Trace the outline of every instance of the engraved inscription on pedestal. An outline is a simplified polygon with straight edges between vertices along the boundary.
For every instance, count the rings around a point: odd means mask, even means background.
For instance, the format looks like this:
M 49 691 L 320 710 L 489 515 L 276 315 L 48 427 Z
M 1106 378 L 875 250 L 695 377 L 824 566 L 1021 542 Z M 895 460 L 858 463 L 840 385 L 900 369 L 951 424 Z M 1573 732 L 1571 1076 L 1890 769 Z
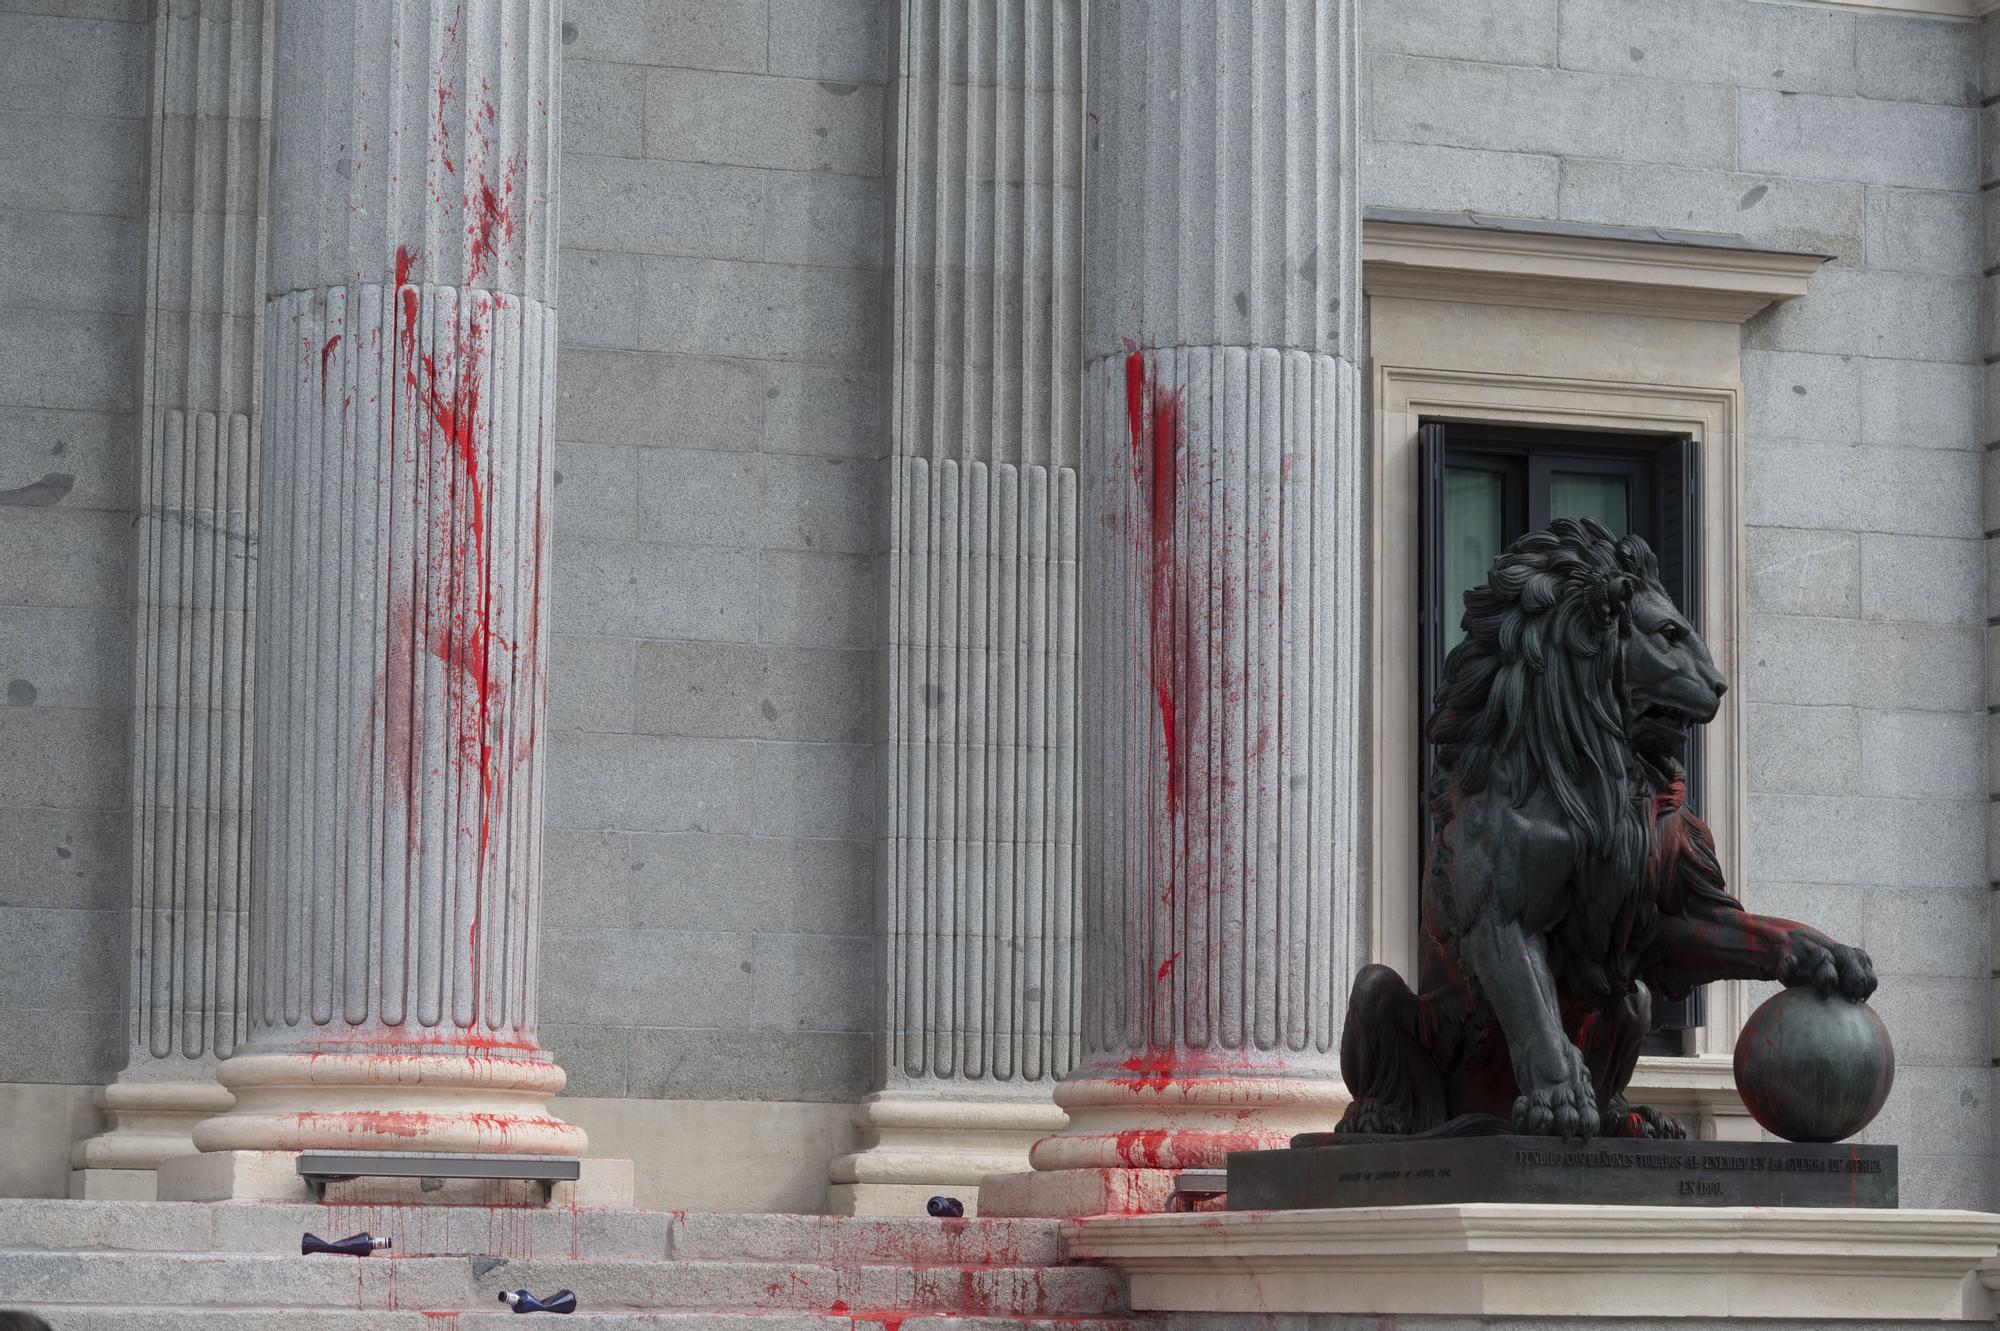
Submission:
M 1897 1154 L 1894 1146 L 1610 1139 L 1586 1146 L 1553 1137 L 1495 1136 L 1441 1140 L 1389 1141 L 1236 1153 L 1229 1159 L 1228 1194 L 1231 1211 L 1492 1202 L 1595 1204 L 1894 1208 L 1897 1204 Z

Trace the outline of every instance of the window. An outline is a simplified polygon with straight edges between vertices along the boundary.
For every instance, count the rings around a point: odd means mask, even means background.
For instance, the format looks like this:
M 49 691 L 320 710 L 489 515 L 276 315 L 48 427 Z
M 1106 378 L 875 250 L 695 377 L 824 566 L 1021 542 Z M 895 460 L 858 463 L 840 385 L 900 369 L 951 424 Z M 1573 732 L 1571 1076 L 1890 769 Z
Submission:
M 1515 539 L 1560 517 L 1594 517 L 1617 535 L 1635 534 L 1646 540 L 1659 558 L 1662 585 L 1691 622 L 1699 623 L 1699 451 L 1691 438 L 1426 421 L 1419 428 L 1422 491 L 1419 514 L 1423 601 L 1419 622 L 1419 731 L 1427 719 L 1446 655 L 1462 640 L 1463 592 L 1481 583 L 1493 558 Z M 1645 1053 L 1679 1054 L 1687 1046 L 1681 1032 L 1702 1026 L 1706 1012 L 1705 995 L 1699 990 L 1684 1001 L 1659 1005 Z M 1696 731 L 1685 754 L 1690 807 L 1701 813 L 1701 734 Z M 1424 796 L 1434 767 L 1431 747 L 1420 733 L 1418 828 L 1428 838 Z

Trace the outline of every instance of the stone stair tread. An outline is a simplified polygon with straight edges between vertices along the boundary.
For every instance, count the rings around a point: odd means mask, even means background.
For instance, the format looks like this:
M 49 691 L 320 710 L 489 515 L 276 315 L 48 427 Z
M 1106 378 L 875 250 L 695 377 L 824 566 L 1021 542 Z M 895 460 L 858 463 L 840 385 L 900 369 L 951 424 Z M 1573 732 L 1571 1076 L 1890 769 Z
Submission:
M 487 1298 L 501 1288 L 571 1287 L 581 1302 L 595 1306 L 658 1310 L 693 1306 L 741 1311 L 792 1309 L 840 1313 L 867 1308 L 1030 1316 L 1115 1313 L 1125 1310 L 1123 1284 L 1115 1273 L 1100 1268 L 883 1264 L 834 1264 L 677 1258 L 667 1261 L 602 1260 L 580 1263 L 533 1260 L 507 1263 L 480 1276 L 477 1283 Z
M 417 1309 L 399 1311 L 313 1308 L 290 1306 L 194 1307 L 147 1304 L 65 1304 L 8 1302 L 3 1305 L 7 1310 L 31 1312 L 48 1322 L 53 1331 L 234 1331 L 274 1331 L 275 1327 L 303 1331 L 438 1331 L 452 1323 Z
M 66 1305 L 100 1305 L 127 1302 L 136 1294 L 152 1304 L 221 1308 L 272 1307 L 356 1310 L 465 1307 L 474 1290 L 471 1266 L 464 1256 L 389 1260 L 220 1253 L 0 1251 L 0 1284 L 9 1300 Z
M 674 1256 L 819 1261 L 867 1258 L 889 1261 L 959 1262 L 1034 1266 L 1062 1264 L 1065 1256 L 1058 1222 L 1045 1220 L 981 1219 L 941 1220 L 925 1216 L 871 1217 L 738 1213 L 675 1213 L 670 1238 Z
M 356 1310 L 279 1307 L 198 1308 L 124 1304 L 8 1304 L 9 1308 L 41 1315 L 55 1331 L 259 1331 L 280 1326 L 301 1331 L 491 1331 L 520 1326 L 514 1314 L 497 1310 Z M 594 1327 L 607 1331 L 857 1331 L 894 1325 L 904 1331 L 1151 1331 L 1157 1320 L 1141 1315 L 1110 1317 L 1015 1318 L 941 1316 L 927 1313 L 863 1312 L 846 1314 L 782 1311 L 755 1312 L 596 1310 L 585 1307 L 563 1325 Z
M 336 1238 L 364 1230 L 394 1238 L 399 1255 L 488 1255 L 513 1258 L 570 1256 L 575 1259 L 675 1257 L 723 1260 L 1054 1266 L 1066 1259 L 1057 1221 L 678 1212 L 557 1207 L 375 1206 L 292 1203 L 200 1203 L 0 1199 L 0 1250 L 295 1253 L 302 1232 Z

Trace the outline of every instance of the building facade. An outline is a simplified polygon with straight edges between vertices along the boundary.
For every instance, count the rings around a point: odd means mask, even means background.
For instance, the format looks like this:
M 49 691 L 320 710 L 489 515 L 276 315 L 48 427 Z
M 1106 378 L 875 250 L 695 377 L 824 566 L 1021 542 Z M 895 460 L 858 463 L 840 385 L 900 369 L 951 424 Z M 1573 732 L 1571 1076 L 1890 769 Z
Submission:
M 1554 457 L 1538 511 L 1610 511 L 1686 550 L 1684 589 L 1734 687 L 1702 750 L 1703 797 L 1731 879 L 1753 909 L 1812 921 L 1875 956 L 1898 1088 L 1867 1139 L 1900 1143 L 1906 1205 L 1994 1207 L 1991 620 L 1996 328 L 2000 28 L 1968 0 L 1300 0 L 1219 5 L 1068 0 L 571 0 L 557 12 L 376 0 L 343 22 L 276 0 L 15 0 L 0 6 L 0 754 L 0 1122 L 0 1195 L 143 1192 L 167 1155 L 263 1142 L 250 1118 L 312 1105 L 316 1089 L 246 1071 L 341 1031 L 442 1030 L 408 1058 L 518 1037 L 520 1114 L 581 1128 L 591 1155 L 633 1159 L 641 1205 L 706 1209 L 898 1209 L 942 1186 L 1037 1169 L 1201 1163 L 1231 1143 L 1217 1123 L 1249 1105 L 1265 1137 L 1338 1115 L 1338 1020 L 1355 966 L 1412 957 L 1424 634 L 1456 617 L 1423 570 L 1485 513 L 1467 452 Z M 397 561 L 393 521 L 325 463 L 353 456 L 417 495 L 444 578 L 418 615 L 504 604 L 479 663 L 396 673 L 398 606 L 341 571 Z M 1638 1083 L 1712 1135 L 1753 1133 L 1728 1083 L 1730 1043 L 1760 992 L 1737 986 L 1659 1036 Z M 445 440 L 483 382 L 482 466 L 460 491 L 359 451 L 348 406 L 374 391 Z M 376 689 L 479 757 L 435 805 L 367 783 L 399 735 L 368 710 Z M 393 880 L 380 849 L 398 816 L 477 850 Z M 437 1001 L 395 1009 L 386 911 L 409 909 L 408 983 Z M 1459 509 L 1425 506 L 1427 436 L 1463 474 Z M 1187 674 L 1183 628 L 1229 667 Z M 1153 1078 L 1197 1084 L 1166 1122 Z M 327 165 L 397 153 L 338 189 Z

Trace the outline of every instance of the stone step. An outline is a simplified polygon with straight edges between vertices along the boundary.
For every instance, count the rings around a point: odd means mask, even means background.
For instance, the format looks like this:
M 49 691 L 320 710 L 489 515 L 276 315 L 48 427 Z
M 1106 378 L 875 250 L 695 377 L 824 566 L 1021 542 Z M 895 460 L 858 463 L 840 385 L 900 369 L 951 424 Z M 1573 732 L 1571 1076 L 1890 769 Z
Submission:
M 683 1258 L 668 1260 L 510 1260 L 476 1275 L 474 1262 L 463 1257 L 309 1257 L 246 1253 L 175 1254 L 152 1252 L 0 1252 L 0 1290 L 22 1302 L 90 1305 L 124 1302 L 222 1307 L 273 1306 L 337 1309 L 479 1309 L 502 1289 L 574 1289 L 583 1305 L 604 1309 L 764 1311 L 778 1310 L 846 1315 L 852 1310 L 880 1309 L 1013 1318 L 1097 1316 L 1125 1311 L 1122 1280 L 1109 1270 L 1087 1267 L 829 1265 L 789 1262 L 736 1262 Z
M 481 1301 L 494 1298 L 499 1289 L 573 1289 L 584 1306 L 606 1309 L 664 1310 L 681 1308 L 738 1311 L 793 1310 L 847 1315 L 853 1310 L 880 1309 L 1014 1318 L 1100 1316 L 1126 1310 L 1123 1281 L 1114 1271 L 1090 1267 L 827 1265 L 799 1262 L 747 1262 L 678 1258 L 667 1262 L 596 1261 L 576 1263 L 534 1260 L 508 1263 L 477 1277 Z
M 778 1214 L 673 1213 L 668 1248 L 673 1256 L 730 1260 L 795 1261 L 840 1264 L 884 1262 L 935 1265 L 1054 1266 L 1066 1261 L 1058 1221 L 1044 1220 L 980 1219 L 939 1220 L 928 1217 L 860 1217 Z
M 516 1315 L 503 1311 L 350 1311 L 268 1307 L 204 1308 L 110 1305 L 9 1304 L 10 1308 L 32 1312 L 48 1321 L 56 1331 L 321 1331 L 519 1331 Z M 1123 1318 L 1010 1319 L 870 1313 L 851 1314 L 594 1311 L 584 1307 L 561 1326 L 606 1331 L 883 1331 L 892 1326 L 904 1331 L 1152 1331 L 1156 1323 L 1142 1316 Z
M 421 1311 L 369 1311 L 309 1309 L 294 1307 L 250 1307 L 216 1308 L 120 1305 L 30 1304 L 7 1302 L 6 1310 L 31 1312 L 48 1322 L 53 1331 L 276 1331 L 279 1327 L 286 1331 L 439 1331 L 452 1326 L 453 1313 L 440 1318 Z
M 398 1255 L 487 1255 L 504 1257 L 655 1258 L 670 1255 L 670 1231 L 679 1218 L 664 1212 L 504 1206 L 375 1206 L 240 1202 L 218 1204 L 126 1201 L 0 1200 L 0 1251 L 127 1251 L 297 1254 L 301 1235 L 309 1231 L 329 1240 L 364 1231 L 393 1239 Z
M 1065 1261 L 1057 1222 L 1044 1220 L 885 1218 L 808 1215 L 694 1213 L 501 1206 L 428 1206 L 17 1200 L 0 1198 L 0 1250 L 293 1253 L 305 1231 L 333 1239 L 364 1231 L 394 1239 L 398 1255 L 486 1255 L 510 1258 L 635 1259 L 674 1257 L 844 1264 L 1055 1266 Z
M 0 1251 L 0 1290 L 10 1302 L 86 1305 L 135 1304 L 217 1308 L 276 1307 L 339 1310 L 460 1309 L 473 1307 L 477 1292 L 470 1262 L 464 1257 L 417 1258 L 394 1260 L 209 1253 Z

